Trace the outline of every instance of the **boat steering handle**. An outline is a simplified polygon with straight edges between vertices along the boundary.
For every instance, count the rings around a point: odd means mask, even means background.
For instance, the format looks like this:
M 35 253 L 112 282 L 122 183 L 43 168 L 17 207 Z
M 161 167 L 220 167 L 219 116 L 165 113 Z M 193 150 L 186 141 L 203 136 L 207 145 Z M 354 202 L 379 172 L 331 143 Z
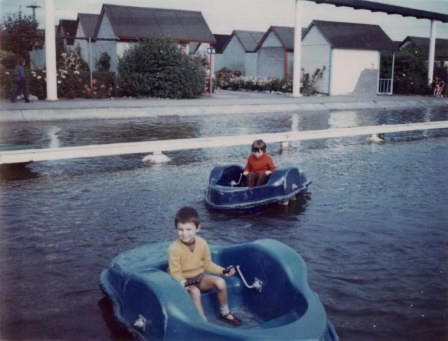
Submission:
M 254 281 L 252 285 L 249 285 L 245 279 L 240 269 L 240 265 L 236 265 L 236 268 L 245 286 L 250 289 L 254 289 L 261 293 L 262 289 L 263 282 L 257 278 L 255 277 Z

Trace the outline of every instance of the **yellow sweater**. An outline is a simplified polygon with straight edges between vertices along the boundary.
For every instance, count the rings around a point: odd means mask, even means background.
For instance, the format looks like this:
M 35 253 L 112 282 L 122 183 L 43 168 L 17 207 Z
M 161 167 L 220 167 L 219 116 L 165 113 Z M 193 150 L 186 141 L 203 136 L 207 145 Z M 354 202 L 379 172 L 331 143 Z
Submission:
M 168 270 L 172 277 L 181 282 L 189 278 L 195 277 L 206 271 L 213 274 L 221 275 L 224 268 L 212 262 L 209 246 L 203 238 L 196 236 L 195 239 L 195 247 L 192 253 L 187 246 L 183 242 L 178 239 L 172 243 L 168 249 L 168 256 L 169 268 Z

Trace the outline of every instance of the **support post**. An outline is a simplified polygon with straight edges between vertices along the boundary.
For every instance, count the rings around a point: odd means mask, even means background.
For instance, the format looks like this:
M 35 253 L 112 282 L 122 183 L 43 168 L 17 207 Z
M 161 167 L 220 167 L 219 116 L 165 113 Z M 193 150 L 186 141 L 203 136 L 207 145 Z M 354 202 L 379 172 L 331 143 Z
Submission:
M 93 82 L 92 71 L 93 70 L 92 63 L 92 57 L 91 42 L 91 38 L 90 35 L 88 39 L 89 53 L 89 70 L 90 84 L 90 88 L 91 90 L 93 86 Z
M 209 96 L 211 96 L 213 92 L 213 85 L 214 67 L 214 55 L 216 52 L 215 48 L 209 47 L 211 48 L 207 48 L 207 52 L 209 55 L 209 69 L 210 67 L 209 74 Z
M 430 39 L 428 59 L 428 80 L 429 84 L 432 84 L 433 80 L 434 67 L 435 51 L 436 31 L 436 22 L 433 20 L 431 20 L 431 26 Z
M 391 82 L 390 95 L 394 94 L 393 93 L 394 81 L 394 76 L 395 60 L 395 52 L 393 52 L 392 55 L 392 65 L 391 67 L 392 71 L 391 78 Z
M 300 86 L 301 64 L 301 56 L 302 26 L 302 20 L 301 16 L 302 8 L 302 0 L 295 0 L 295 19 L 294 42 L 294 52 L 293 75 L 293 97 L 301 97 L 300 90 Z
M 54 0 L 45 0 L 45 39 L 46 61 L 46 82 L 47 96 L 46 100 L 51 101 L 58 100 L 57 95 L 57 84 L 56 61 L 56 39 L 55 35 L 54 14 Z

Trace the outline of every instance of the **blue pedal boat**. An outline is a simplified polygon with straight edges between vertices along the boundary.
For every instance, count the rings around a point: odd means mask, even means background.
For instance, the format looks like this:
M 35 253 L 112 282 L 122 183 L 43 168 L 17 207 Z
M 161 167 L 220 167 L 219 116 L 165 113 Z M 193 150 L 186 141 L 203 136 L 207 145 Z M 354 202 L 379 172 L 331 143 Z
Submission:
M 222 247 L 211 245 L 212 260 L 223 266 L 236 265 L 239 273 L 231 277 L 224 277 L 227 284 L 229 307 L 244 321 L 240 327 L 234 327 L 226 324 L 218 319 L 219 309 L 215 290 L 203 293 L 202 300 L 208 322 L 201 317 L 185 289 L 166 272 L 168 243 L 148 244 L 122 253 L 113 259 L 109 267 L 100 274 L 100 287 L 112 302 L 115 318 L 137 338 L 148 340 L 313 340 L 333 341 L 339 339 L 318 296 L 308 287 L 306 266 L 300 255 L 294 250 L 284 244 L 272 239 L 263 239 L 251 242 Z
M 210 174 L 208 187 L 205 194 L 205 203 L 210 208 L 232 214 L 247 213 L 254 213 L 265 209 L 269 204 L 276 203 L 288 204 L 289 201 L 306 194 L 310 183 L 303 172 L 297 168 L 291 167 L 276 169 L 269 177 L 267 183 L 261 186 L 251 188 L 247 187 L 245 177 L 242 176 L 243 168 L 238 165 L 224 165 L 213 168 Z

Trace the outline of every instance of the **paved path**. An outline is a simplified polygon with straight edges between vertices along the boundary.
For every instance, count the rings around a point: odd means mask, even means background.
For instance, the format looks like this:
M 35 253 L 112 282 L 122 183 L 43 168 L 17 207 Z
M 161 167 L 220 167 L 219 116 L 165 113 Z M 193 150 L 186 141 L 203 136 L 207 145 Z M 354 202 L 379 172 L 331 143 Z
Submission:
M 31 103 L 11 103 L 4 101 L 0 102 L 0 122 L 70 120 L 87 119 L 127 118 L 169 115 L 201 115 L 251 113 L 270 112 L 341 110 L 399 108 L 434 107 L 444 107 L 448 109 L 448 98 L 435 98 L 428 96 L 367 96 L 363 95 L 355 96 L 319 96 L 294 98 L 289 94 L 274 94 L 254 92 L 243 92 L 225 91 L 221 90 L 211 96 L 204 96 L 198 99 L 180 100 L 146 98 L 142 99 L 128 98 L 93 100 L 84 99 L 51 101 L 38 101 Z

